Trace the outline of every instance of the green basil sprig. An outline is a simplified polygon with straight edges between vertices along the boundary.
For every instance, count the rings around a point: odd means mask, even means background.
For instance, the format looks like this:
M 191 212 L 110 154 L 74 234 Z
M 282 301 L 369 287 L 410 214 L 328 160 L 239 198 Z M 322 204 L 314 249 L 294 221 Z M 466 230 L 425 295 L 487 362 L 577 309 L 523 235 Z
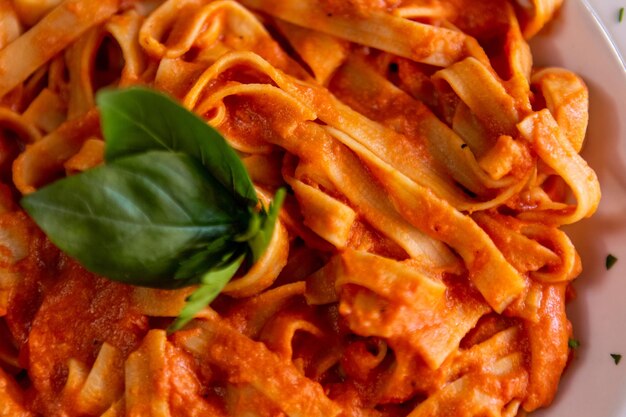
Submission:
M 111 279 L 134 285 L 170 289 L 199 284 L 170 330 L 178 330 L 214 299 L 244 263 L 251 265 L 259 258 L 268 246 L 285 193 L 279 189 L 269 210 L 258 209 L 258 200 L 252 183 L 240 159 L 220 134 L 201 119 L 166 96 L 145 88 L 136 87 L 128 89 L 102 92 L 98 96 L 103 134 L 106 142 L 105 165 L 57 181 L 23 198 L 20 203 L 55 245 L 93 272 Z

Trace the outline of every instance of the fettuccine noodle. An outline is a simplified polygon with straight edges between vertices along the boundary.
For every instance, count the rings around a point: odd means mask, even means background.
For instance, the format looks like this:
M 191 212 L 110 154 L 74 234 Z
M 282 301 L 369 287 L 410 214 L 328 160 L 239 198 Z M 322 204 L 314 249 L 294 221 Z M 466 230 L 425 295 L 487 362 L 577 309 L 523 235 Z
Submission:
M 446 417 L 517 416 L 551 404 L 568 359 L 571 328 L 564 303 L 574 294 L 569 285 L 582 271 L 578 253 L 560 227 L 590 217 L 598 206 L 600 191 L 595 173 L 580 156 L 587 124 L 588 92 L 581 78 L 562 68 L 535 68 L 527 41 L 554 17 L 561 0 L 164 0 L 0 0 L 0 416 L 133 416 Z M 17 204 L 20 198 L 63 176 L 77 174 L 103 163 L 104 144 L 94 97 L 101 88 L 146 85 L 170 95 L 219 130 L 242 157 L 262 202 L 267 205 L 278 187 L 290 190 L 267 251 L 253 267 L 230 282 L 218 299 L 182 330 L 169 336 L 164 329 L 180 311 L 192 289 L 156 290 L 116 283 L 91 274 L 54 247 Z

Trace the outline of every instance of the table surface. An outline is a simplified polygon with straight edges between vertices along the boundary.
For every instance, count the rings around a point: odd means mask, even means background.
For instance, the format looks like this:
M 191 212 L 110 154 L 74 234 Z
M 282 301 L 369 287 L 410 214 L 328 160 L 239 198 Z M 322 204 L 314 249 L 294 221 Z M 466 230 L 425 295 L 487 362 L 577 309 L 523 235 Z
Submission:
M 596 14 L 615 44 L 622 57 L 622 62 L 626 64 L 626 0 L 564 0 L 567 1 L 580 1 L 587 2 Z M 624 8 L 623 16 L 620 23 L 620 8 Z

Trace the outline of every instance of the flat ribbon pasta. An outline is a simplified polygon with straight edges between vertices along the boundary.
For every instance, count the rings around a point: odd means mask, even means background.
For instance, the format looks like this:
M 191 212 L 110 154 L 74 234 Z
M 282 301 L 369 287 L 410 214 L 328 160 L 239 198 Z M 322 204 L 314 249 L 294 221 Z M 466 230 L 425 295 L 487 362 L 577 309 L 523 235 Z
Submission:
M 239 0 L 50 0 L 41 2 L 0 0 L 0 415 L 170 416 L 411 417 L 515 417 L 551 404 L 568 360 L 572 328 L 564 309 L 573 292 L 569 286 L 583 268 L 575 247 L 560 227 L 592 216 L 601 197 L 597 176 L 581 156 L 588 119 L 588 90 L 582 79 L 563 68 L 534 68 L 528 40 L 553 18 L 562 0 L 494 1 L 480 0 Z M 219 130 L 243 160 L 264 208 L 280 186 L 288 190 L 267 250 L 253 266 L 243 266 L 214 301 L 181 330 L 169 335 L 166 330 L 195 288 L 168 290 L 134 287 L 96 276 L 59 251 L 20 208 L 18 200 L 61 177 L 75 175 L 104 163 L 105 146 L 94 99 L 99 90 L 137 85 L 161 90 Z

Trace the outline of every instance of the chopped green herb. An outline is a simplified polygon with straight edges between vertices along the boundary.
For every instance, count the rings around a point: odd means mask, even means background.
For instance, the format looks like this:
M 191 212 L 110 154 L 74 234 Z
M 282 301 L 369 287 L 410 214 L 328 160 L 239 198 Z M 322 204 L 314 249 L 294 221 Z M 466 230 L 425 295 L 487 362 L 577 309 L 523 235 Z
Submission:
M 568 342 L 568 347 L 571 349 L 578 349 L 580 346 L 580 341 L 576 339 L 569 339 Z
M 617 261 L 618 260 L 614 255 L 610 254 L 606 257 L 605 265 L 607 270 L 611 269 Z
M 624 7 L 622 7 L 619 9 L 618 16 L 618 22 L 622 22 L 624 15 Z
M 614 361 L 617 366 L 620 362 L 622 358 L 622 355 L 620 354 L 610 354 Z

